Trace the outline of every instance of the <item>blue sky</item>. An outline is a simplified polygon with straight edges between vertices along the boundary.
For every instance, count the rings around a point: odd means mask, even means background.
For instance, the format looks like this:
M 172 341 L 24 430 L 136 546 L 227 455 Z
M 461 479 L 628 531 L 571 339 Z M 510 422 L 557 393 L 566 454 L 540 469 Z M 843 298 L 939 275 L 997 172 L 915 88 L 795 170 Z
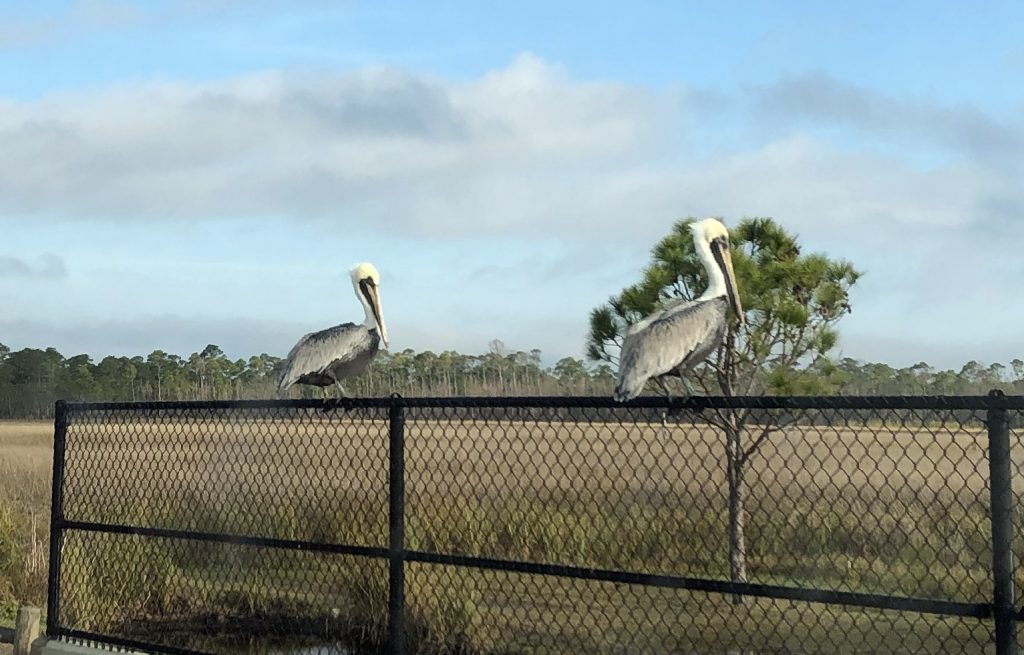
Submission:
M 647 250 L 677 217 L 771 215 L 800 235 L 807 248 L 849 259 L 867 272 L 853 296 L 854 313 L 842 325 L 841 354 L 901 365 L 924 360 L 939 366 L 1024 357 L 1016 326 L 1024 322 L 1019 286 L 1024 219 L 1024 7 L 1017 3 L 682 3 L 232 2 L 5 2 L 0 19 L 0 341 L 12 347 L 55 345 L 66 354 L 146 353 L 157 347 L 184 354 L 216 342 L 234 357 L 262 351 L 283 355 L 302 332 L 361 317 L 344 273 L 356 261 L 371 260 L 380 268 L 392 348 L 483 350 L 494 337 L 517 349 L 541 348 L 547 361 L 581 354 L 588 310 L 634 279 L 647 260 Z

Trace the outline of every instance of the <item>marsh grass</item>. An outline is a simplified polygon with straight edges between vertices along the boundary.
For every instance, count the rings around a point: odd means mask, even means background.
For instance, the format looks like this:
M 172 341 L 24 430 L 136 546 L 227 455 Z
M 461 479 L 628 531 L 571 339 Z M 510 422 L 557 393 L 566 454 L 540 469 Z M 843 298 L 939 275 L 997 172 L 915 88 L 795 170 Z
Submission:
M 727 577 L 725 495 L 719 435 L 699 425 L 660 426 L 526 421 L 417 420 L 407 419 L 407 544 L 413 549 L 712 578 Z M 750 579 L 755 582 L 971 601 L 988 601 L 990 556 L 984 435 L 981 431 L 881 426 L 869 428 L 798 426 L 771 440 L 751 462 L 747 527 Z M 371 546 L 387 544 L 387 422 L 348 418 L 290 424 L 286 421 L 102 422 L 72 424 L 69 434 L 65 509 L 72 519 Z M 990 623 L 752 599 L 735 606 L 724 596 L 409 564 L 407 579 L 409 640 L 426 653 L 815 651 L 817 645 L 832 652 L 983 652 Z M 276 630 L 374 648 L 386 637 L 387 578 L 385 562 L 210 543 L 77 533 L 67 538 L 64 561 L 64 621 L 76 627 L 178 641 L 183 633 L 225 634 L 231 627 L 268 632 L 259 650 Z M 15 524 L 32 512 L 47 515 L 50 425 L 0 426 L 0 443 L 15 444 L 17 485 L 0 484 Z M 0 561 L 25 561 L 27 538 L 6 551 L 0 535 Z M 34 586 L 19 578 L 20 600 L 45 592 L 45 571 Z M 0 512 L 0 534 L 26 529 L 7 526 Z
M 12 624 L 19 606 L 25 602 L 41 606 L 45 603 L 49 515 L 49 507 L 52 425 L 38 422 L 12 422 L 0 421 L 0 623 Z

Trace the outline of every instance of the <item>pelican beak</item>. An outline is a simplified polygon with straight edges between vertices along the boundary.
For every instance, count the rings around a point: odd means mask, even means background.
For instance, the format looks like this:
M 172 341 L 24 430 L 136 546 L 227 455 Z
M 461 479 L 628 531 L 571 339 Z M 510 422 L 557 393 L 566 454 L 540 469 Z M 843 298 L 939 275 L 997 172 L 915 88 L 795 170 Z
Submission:
M 386 326 L 383 318 L 381 304 L 379 295 L 379 291 L 375 285 L 371 292 L 371 306 L 378 328 L 381 340 L 386 350 L 389 345 L 389 341 Z
M 389 343 L 386 327 L 383 317 L 379 292 L 378 288 L 369 278 L 360 282 L 360 288 L 368 303 L 374 318 L 381 341 L 387 350 Z
M 731 252 L 725 239 L 716 239 L 713 243 L 713 253 L 725 279 L 728 300 L 741 326 L 745 323 L 745 319 L 736 282 L 731 256 Z

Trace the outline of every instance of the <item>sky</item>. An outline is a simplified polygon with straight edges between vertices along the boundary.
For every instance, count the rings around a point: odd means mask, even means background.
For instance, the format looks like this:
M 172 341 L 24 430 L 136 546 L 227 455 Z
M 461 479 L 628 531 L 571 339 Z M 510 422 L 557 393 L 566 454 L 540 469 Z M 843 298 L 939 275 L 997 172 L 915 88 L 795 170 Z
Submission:
M 0 341 L 12 348 L 55 346 L 66 355 L 146 354 L 157 348 L 184 355 L 216 342 L 232 358 L 264 352 L 283 356 L 304 332 L 363 318 L 346 271 L 360 260 L 376 263 L 392 349 L 484 351 L 493 338 L 516 350 L 541 349 L 545 362 L 583 354 L 589 310 L 640 277 L 652 246 L 679 217 L 721 216 L 728 226 L 747 216 L 771 216 L 800 237 L 804 249 L 851 261 L 866 274 L 855 287 L 837 355 L 904 366 L 923 361 L 941 368 L 1024 357 L 1024 257 L 1024 5 L 1018 2 L 519 2 L 162 1 L 74 0 L 65 2 L 7 2 L 0 9 Z

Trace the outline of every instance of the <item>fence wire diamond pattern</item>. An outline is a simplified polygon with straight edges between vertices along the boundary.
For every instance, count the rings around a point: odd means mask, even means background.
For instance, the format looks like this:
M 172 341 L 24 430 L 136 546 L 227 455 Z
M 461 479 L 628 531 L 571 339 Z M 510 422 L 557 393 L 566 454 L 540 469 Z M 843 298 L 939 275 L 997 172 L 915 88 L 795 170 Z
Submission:
M 57 404 L 48 634 L 179 653 L 706 653 L 1013 652 L 1015 632 L 1013 545 L 1014 480 L 1024 465 L 1024 448 L 1019 441 L 1022 399 L 993 396 L 962 398 L 647 398 L 622 406 L 603 398 L 496 398 Z

